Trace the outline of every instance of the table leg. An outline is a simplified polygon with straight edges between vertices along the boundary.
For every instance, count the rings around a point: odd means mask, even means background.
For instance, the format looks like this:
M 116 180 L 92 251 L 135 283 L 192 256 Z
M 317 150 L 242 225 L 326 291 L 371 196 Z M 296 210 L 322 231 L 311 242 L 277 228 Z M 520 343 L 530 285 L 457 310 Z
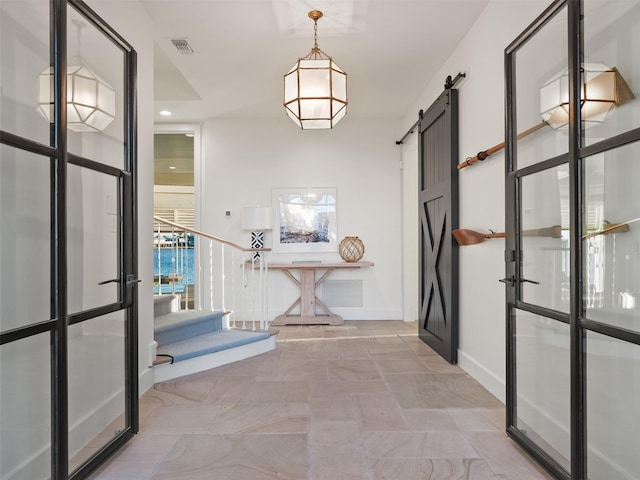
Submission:
M 271 324 L 275 326 L 291 324 L 312 324 L 343 325 L 344 321 L 341 317 L 332 313 L 316 296 L 315 290 L 328 276 L 334 270 L 329 268 L 316 283 L 315 278 L 315 270 L 311 269 L 302 269 L 300 272 L 300 282 L 287 270 L 282 270 L 300 287 L 300 297 L 285 313 L 277 317 Z M 291 310 L 300 302 L 300 315 L 290 315 Z M 325 311 L 326 315 L 315 315 L 316 304 Z
M 301 270 L 300 274 L 301 276 L 300 286 L 301 294 L 301 317 L 315 317 L 315 270 Z

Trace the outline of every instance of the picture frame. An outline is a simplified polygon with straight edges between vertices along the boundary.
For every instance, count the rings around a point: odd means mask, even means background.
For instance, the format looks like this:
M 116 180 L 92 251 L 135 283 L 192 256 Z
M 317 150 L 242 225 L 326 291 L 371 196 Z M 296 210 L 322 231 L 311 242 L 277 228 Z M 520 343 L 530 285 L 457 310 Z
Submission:
M 337 203 L 336 188 L 328 188 L 310 187 L 308 188 L 288 188 L 272 190 L 272 203 L 274 211 L 273 252 L 337 252 Z

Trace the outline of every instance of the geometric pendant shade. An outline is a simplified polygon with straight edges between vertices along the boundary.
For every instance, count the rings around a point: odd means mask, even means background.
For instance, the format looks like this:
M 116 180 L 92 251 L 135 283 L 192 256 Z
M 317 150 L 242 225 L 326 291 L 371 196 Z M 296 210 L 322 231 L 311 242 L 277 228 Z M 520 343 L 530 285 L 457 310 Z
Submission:
M 68 126 L 71 130 L 79 132 L 91 132 L 102 131 L 115 119 L 116 107 L 116 98 L 115 91 L 107 82 L 89 68 L 81 64 L 67 67 L 67 112 Z M 53 68 L 49 67 L 40 74 L 39 87 L 39 99 L 38 108 L 51 124 L 53 117 Z
M 604 121 L 608 113 L 617 106 L 621 105 L 634 98 L 631 90 L 616 68 L 594 63 L 584 63 L 582 69 L 581 108 L 581 115 L 585 128 Z M 568 68 L 556 75 L 540 88 L 540 112 L 543 120 L 555 129 L 559 128 L 567 124 L 569 120 L 569 93 Z
M 314 46 L 308 55 L 299 59 L 296 63 L 284 76 L 284 104 L 286 112 L 291 119 L 302 129 L 331 129 L 345 116 L 347 109 L 347 74 L 329 56 L 319 49 L 317 42 L 317 20 L 322 17 L 322 12 L 313 9 L 308 15 L 314 22 Z

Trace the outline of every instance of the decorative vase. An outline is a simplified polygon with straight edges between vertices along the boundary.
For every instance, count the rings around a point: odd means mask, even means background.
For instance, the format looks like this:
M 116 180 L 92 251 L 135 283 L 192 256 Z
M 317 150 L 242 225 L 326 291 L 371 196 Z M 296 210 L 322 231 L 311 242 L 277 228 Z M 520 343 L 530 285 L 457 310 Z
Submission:
M 347 236 L 340 242 L 339 247 L 339 253 L 342 258 L 347 262 L 357 262 L 363 257 L 365 250 L 363 242 L 356 236 Z

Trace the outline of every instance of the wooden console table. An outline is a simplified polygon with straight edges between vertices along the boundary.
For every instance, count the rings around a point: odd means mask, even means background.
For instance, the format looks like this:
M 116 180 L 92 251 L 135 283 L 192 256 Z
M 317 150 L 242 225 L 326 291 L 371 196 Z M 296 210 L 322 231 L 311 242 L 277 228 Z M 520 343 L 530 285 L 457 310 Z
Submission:
M 282 270 L 300 289 L 300 296 L 285 312 L 274 319 L 270 324 L 274 326 L 296 324 L 294 325 L 307 324 L 344 325 L 344 320 L 339 316 L 334 314 L 316 295 L 316 290 L 335 269 L 350 269 L 374 266 L 373 262 L 346 262 L 334 263 L 306 262 L 304 263 L 269 264 L 268 268 L 272 270 Z M 290 313 L 300 304 L 300 314 L 295 316 Z M 316 315 L 316 304 L 323 310 L 324 314 Z M 291 272 L 298 269 L 300 273 L 299 281 Z M 317 281 L 315 278 L 316 271 L 325 271 Z

